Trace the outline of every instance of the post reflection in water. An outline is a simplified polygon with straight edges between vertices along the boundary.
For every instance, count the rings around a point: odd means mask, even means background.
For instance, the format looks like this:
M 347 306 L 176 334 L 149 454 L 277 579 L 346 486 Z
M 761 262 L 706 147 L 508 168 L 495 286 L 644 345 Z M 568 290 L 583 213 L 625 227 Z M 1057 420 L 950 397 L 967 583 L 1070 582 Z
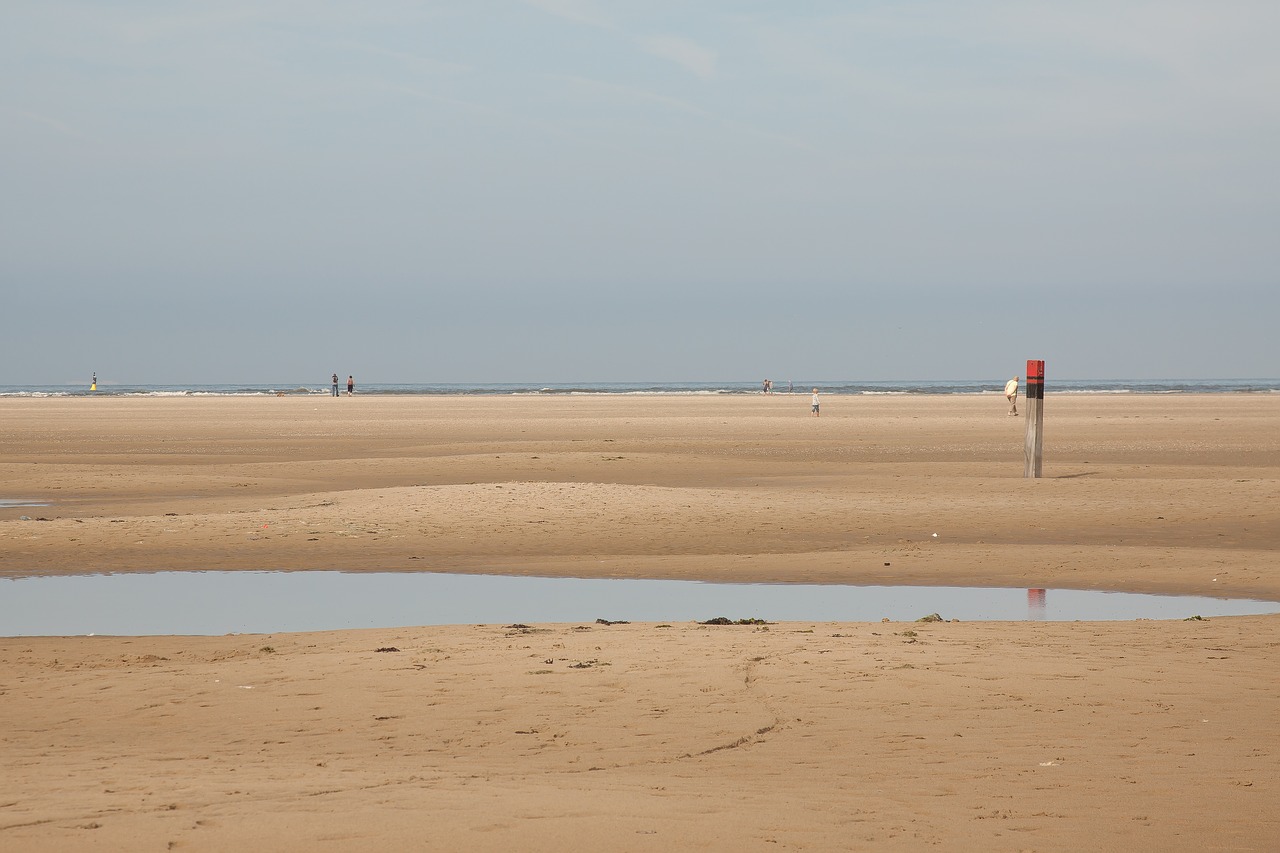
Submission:
M 1046 617 L 1046 589 L 1027 589 L 1028 617 L 1029 620 L 1044 620 Z

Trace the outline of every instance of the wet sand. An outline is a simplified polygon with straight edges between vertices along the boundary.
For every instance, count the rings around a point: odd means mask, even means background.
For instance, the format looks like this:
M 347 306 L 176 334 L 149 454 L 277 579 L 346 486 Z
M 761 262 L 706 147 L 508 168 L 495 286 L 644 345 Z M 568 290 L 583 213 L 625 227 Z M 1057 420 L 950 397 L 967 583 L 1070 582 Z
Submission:
M 466 626 L 266 636 L 0 639 L 0 769 L 7 780 L 0 810 L 0 847 L 7 849 L 647 849 L 1275 849 L 1280 846 L 1279 617 L 1237 617 L 1204 622 L 855 624 Z M 1280 395 L 1053 395 L 1046 401 L 1045 478 L 1022 479 L 1024 425 L 992 397 L 828 397 L 815 420 L 806 395 L 734 397 L 0 399 L 0 497 L 49 500 L 49 507 L 0 507 L 0 577 L 115 571 L 230 569 L 426 570 L 580 576 L 1075 588 L 1280 598 Z

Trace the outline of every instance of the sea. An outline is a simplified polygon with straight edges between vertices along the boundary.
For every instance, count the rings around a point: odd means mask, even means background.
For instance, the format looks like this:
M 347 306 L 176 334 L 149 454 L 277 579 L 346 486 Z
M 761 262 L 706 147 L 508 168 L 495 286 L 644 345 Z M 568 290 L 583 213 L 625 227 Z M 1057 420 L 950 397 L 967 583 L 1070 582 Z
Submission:
M 390 396 L 534 396 L 609 395 L 746 395 L 763 393 L 761 381 L 658 381 L 654 382 L 510 382 L 476 383 L 389 382 L 359 383 L 356 390 L 359 395 Z M 103 381 L 94 392 L 88 383 L 77 385 L 0 385 L 0 397 L 185 397 L 331 395 L 330 383 L 305 382 L 194 384 L 125 384 Z M 1174 379 L 1146 380 L 1102 379 L 1048 380 L 1045 393 L 1122 394 L 1280 394 L 1280 379 Z M 808 394 L 815 386 L 824 395 L 946 395 L 1003 394 L 1005 379 L 868 381 L 844 380 L 774 380 L 773 394 Z M 345 395 L 345 380 L 340 388 Z

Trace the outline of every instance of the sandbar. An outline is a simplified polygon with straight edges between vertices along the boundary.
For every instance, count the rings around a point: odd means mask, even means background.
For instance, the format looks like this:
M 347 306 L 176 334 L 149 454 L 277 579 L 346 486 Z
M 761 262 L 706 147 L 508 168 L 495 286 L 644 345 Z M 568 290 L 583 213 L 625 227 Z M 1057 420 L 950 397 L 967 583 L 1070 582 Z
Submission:
M 1054 623 L 493 624 L 219 637 L 0 637 L 1 848 L 19 850 L 273 849 L 670 850 L 880 850 L 1279 849 L 1280 616 L 1205 620 Z M 997 395 L 824 397 L 821 418 L 809 417 L 808 395 L 90 398 L 0 399 L 0 497 L 48 504 L 0 507 L 0 578 L 109 572 L 342 569 L 857 584 L 912 584 L 1115 590 L 1280 599 L 1280 394 L 1128 395 L 1052 394 L 1045 401 L 1045 476 L 1023 478 L 1024 425 Z

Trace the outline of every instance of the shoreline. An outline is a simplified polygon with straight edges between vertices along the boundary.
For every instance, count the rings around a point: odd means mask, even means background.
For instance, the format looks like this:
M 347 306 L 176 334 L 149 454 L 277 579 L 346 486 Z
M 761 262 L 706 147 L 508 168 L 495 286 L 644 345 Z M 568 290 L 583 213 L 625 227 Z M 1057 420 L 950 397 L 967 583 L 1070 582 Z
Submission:
M 758 381 L 651 381 L 629 382 L 602 381 L 598 382 L 498 382 L 476 383 L 437 382 L 429 383 L 395 382 L 360 383 L 355 396 L 392 397 L 471 397 L 622 396 L 626 397 L 707 396 L 764 396 Z M 135 384 L 120 382 L 104 382 L 93 388 L 80 384 L 0 385 L 0 398 L 27 398 L 200 397 L 262 396 L 319 398 L 332 396 L 330 384 L 294 383 Z M 1140 379 L 1057 379 L 1047 389 L 1047 397 L 1087 394 L 1128 395 L 1280 394 L 1280 378 Z M 795 396 L 809 393 L 808 388 L 819 386 L 827 397 L 874 396 L 1002 396 L 1006 378 L 946 380 L 801 380 L 789 391 L 784 385 L 766 396 Z
M 199 562 L 176 567 L 123 565 L 84 571 L 78 566 L 41 572 L 5 571 L 0 580 L 200 572 L 253 572 L 274 574 L 312 572 L 351 574 L 427 574 L 577 580 L 624 579 L 760 586 L 920 587 L 1015 590 L 1035 589 L 1198 597 L 1280 602 L 1280 593 L 1272 579 L 1249 568 L 1274 557 L 1269 551 L 1245 552 L 1222 560 L 1221 553 L 1206 549 L 1197 555 L 1182 549 L 1180 559 L 1199 557 L 1228 568 L 1220 572 L 1228 583 L 1201 576 L 1145 579 L 1118 579 L 1108 574 L 1140 559 L 1152 557 L 1146 549 L 1108 553 L 1106 564 L 1092 567 L 1080 577 L 1055 572 L 1015 574 L 1015 570 L 981 568 L 991 551 L 966 552 L 959 548 L 937 558 L 916 558 L 900 571 L 860 571 L 841 565 L 825 565 L 832 557 L 826 553 L 788 554 L 771 559 L 768 567 L 753 566 L 754 555 L 655 557 L 600 560 L 589 558 L 523 557 L 506 562 L 495 558 L 459 558 L 451 567 L 410 565 L 394 568 L 368 564 L 359 568 L 324 564 L 295 565 L 248 565 L 230 558 L 215 567 Z M 1001 559 L 1035 559 L 1041 549 L 1002 548 Z M 1095 562 L 1099 556 L 1079 551 L 1077 557 Z M 1195 570 L 1179 568 L 1179 575 Z M 1000 581 L 989 579 L 998 572 Z M 1231 579 L 1233 572 L 1244 576 Z

